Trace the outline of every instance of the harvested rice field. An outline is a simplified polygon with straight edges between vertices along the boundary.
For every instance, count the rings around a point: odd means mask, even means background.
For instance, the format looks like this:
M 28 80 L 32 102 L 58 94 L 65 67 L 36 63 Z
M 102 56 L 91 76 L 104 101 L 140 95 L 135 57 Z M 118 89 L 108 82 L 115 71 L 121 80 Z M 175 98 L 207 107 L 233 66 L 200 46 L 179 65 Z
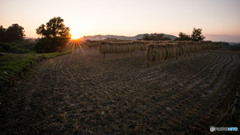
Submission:
M 132 57 L 131 53 L 124 54 L 106 54 L 105 58 L 98 52 L 98 48 L 83 48 L 84 53 L 78 48 L 71 54 L 57 57 L 41 62 L 38 67 L 31 71 L 27 77 L 21 81 L 13 88 L 15 92 L 2 97 L 0 95 L 1 103 L 1 134 L 102 134 L 107 134 L 111 135 L 118 134 L 164 134 L 168 135 L 177 134 L 206 134 L 210 132 L 209 127 L 216 124 L 228 108 L 229 104 L 233 103 L 236 92 L 240 87 L 239 81 L 240 71 L 240 53 L 227 51 L 208 51 L 198 52 L 194 54 L 184 55 L 175 59 L 166 60 L 158 62 L 152 62 L 149 68 L 144 64 L 145 60 L 145 51 L 135 51 Z

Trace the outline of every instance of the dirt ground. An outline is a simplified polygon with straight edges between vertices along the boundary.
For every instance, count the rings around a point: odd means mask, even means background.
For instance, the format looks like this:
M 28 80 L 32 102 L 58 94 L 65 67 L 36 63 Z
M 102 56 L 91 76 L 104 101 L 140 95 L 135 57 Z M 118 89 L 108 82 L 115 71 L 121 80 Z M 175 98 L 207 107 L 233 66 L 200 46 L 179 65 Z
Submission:
M 235 52 L 217 51 L 206 51 L 202 53 L 196 53 L 196 58 L 193 53 L 188 56 L 182 56 L 177 59 L 151 63 L 150 68 L 143 66 L 145 59 L 145 51 L 140 51 L 134 52 L 133 56 L 129 53 L 124 56 L 123 54 L 105 55 L 107 56 L 100 55 L 97 49 L 91 49 L 83 48 L 84 53 L 78 48 L 71 54 L 57 57 L 41 62 L 38 67 L 30 71 L 29 75 L 23 80 L 19 82 L 17 86 L 13 88 L 14 92 L 8 95 L 0 96 L 1 119 L 0 134 L 112 134 L 176 134 L 205 134 L 214 120 L 213 114 L 219 114 L 221 109 L 226 111 L 225 97 L 234 95 L 235 90 L 231 89 L 235 81 L 236 73 L 239 69 L 240 65 L 240 53 Z

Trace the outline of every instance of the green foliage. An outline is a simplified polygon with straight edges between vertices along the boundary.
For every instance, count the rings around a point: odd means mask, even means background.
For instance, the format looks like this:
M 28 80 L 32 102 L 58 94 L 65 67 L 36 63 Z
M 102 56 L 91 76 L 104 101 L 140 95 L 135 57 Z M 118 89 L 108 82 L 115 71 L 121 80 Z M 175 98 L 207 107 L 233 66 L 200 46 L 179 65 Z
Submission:
M 174 40 L 176 41 L 203 41 L 205 37 L 202 35 L 202 29 L 198 28 L 200 29 L 193 28 L 193 31 L 191 36 L 186 34 L 182 32 L 179 33 L 179 37 Z
M 25 34 L 23 33 L 25 32 L 23 27 L 18 25 L 19 24 L 12 24 L 12 26 L 9 26 L 4 35 L 5 35 L 6 42 L 10 42 L 23 41 L 24 39 Z
M 0 92 L 3 90 L 7 89 L 9 86 L 13 86 L 14 82 L 19 78 L 24 75 L 24 72 L 30 69 L 30 67 L 36 64 L 38 60 L 39 61 L 45 59 L 70 53 L 72 50 L 72 48 L 67 48 L 64 52 L 60 53 L 59 52 L 55 53 L 35 54 L 33 55 L 32 53 L 22 54 L 8 54 L 1 56 L 0 54 L 0 89 L 1 87 Z
M 54 46 L 52 44 L 51 40 L 48 38 L 44 37 L 44 38 L 37 39 L 37 42 L 34 49 L 37 51 L 35 52 L 44 52 L 45 50 L 45 54 L 47 52 L 54 52 L 55 50 Z
M 150 40 L 159 41 L 172 40 L 170 38 L 166 37 L 165 38 L 163 33 L 157 34 L 159 33 L 151 33 L 150 35 L 148 34 L 144 34 L 142 39 L 145 40 Z
M 182 32 L 180 32 L 179 35 L 179 37 L 174 40 L 177 41 L 191 41 L 193 39 L 189 36 L 191 35 L 188 35 Z
M 7 86 L 12 85 L 14 79 L 15 80 L 17 76 L 17 74 L 23 73 L 21 72 L 28 69 L 31 63 L 33 63 L 33 62 L 36 57 L 32 57 L 34 56 L 30 54 L 7 54 L 9 55 L 1 56 L 0 57 L 1 62 L 0 65 L 0 85 L 3 89 Z M 6 85 L 7 84 L 9 85 Z
M 60 17 L 55 17 L 51 19 L 46 24 L 46 25 L 43 24 L 36 29 L 36 33 L 42 37 L 37 41 L 36 48 L 35 48 L 37 52 L 44 52 L 42 51 L 49 52 L 54 52 L 63 50 L 63 49 L 67 44 L 71 37 L 70 32 L 70 28 L 65 26 L 63 22 L 65 21 Z
M 144 34 L 142 39 L 145 40 L 150 40 L 150 35 L 148 34 Z
M 23 33 L 25 32 L 23 27 L 18 25 L 19 24 L 12 24 L 12 26 L 9 26 L 8 29 L 3 28 L 2 24 L 0 27 L 0 42 L 6 42 L 10 43 L 12 42 L 23 41 L 24 39 L 25 34 Z
M 36 43 L 25 41 L 20 41 L 22 42 L 18 42 L 6 43 L 0 42 L 0 52 L 11 53 L 28 53 L 32 51 L 35 44 Z
M 3 28 L 2 24 L 0 27 L 0 42 L 5 42 L 5 34 L 6 30 L 7 29 Z
M 200 28 L 198 29 L 194 28 L 192 33 L 191 37 L 193 41 L 203 41 L 205 37 L 202 35 L 202 29 Z

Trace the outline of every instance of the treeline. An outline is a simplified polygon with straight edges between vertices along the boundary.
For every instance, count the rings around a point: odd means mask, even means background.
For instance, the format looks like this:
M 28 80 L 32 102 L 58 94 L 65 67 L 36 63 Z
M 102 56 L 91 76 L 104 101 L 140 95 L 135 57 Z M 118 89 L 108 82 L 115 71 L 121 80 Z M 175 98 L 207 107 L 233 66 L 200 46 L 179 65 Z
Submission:
M 178 37 L 173 41 L 203 41 L 205 37 L 202 34 L 202 29 L 198 28 L 200 29 L 193 28 L 192 34 L 190 35 L 188 35 L 182 32 L 179 33 L 179 37 Z M 171 40 L 171 38 L 167 37 L 165 37 L 163 33 L 152 33 L 150 34 L 144 34 L 142 38 L 142 40 L 147 41 L 164 41 Z
M 164 34 L 162 33 L 158 34 L 160 33 L 153 33 L 149 34 L 144 34 L 142 40 L 149 41 L 161 41 L 172 40 L 168 37 L 164 37 Z
M 176 38 L 175 41 L 202 41 L 206 38 L 202 35 L 202 29 L 198 28 L 200 29 L 193 28 L 192 34 L 190 35 L 188 35 L 182 32 L 179 33 L 179 37 Z
M 60 17 L 54 17 L 47 22 L 46 25 L 43 24 L 36 29 L 36 33 L 41 37 L 36 40 L 37 41 L 32 41 L 28 39 L 25 39 L 25 32 L 23 27 L 17 24 L 13 24 L 6 29 L 1 24 L 0 29 L 0 52 L 15 53 L 27 53 L 33 51 L 41 53 L 44 52 L 52 52 L 61 51 L 64 49 L 68 42 L 71 38 L 70 32 L 70 28 L 65 26 L 63 22 L 65 21 Z
M 3 28 L 2 24 L 0 27 L 0 42 L 5 42 L 9 43 L 19 41 L 23 41 L 25 36 L 24 32 L 25 32 L 23 27 L 18 25 L 19 24 L 12 24 L 12 25 L 7 28 L 8 29 Z
M 34 47 L 35 43 L 29 39 L 25 39 L 25 32 L 23 27 L 17 24 L 12 24 L 12 25 L 7 28 L 8 29 L 4 28 L 1 24 L 0 29 L 0 52 L 13 53 L 27 53 L 32 51 Z
M 229 45 L 229 43 L 225 42 L 222 43 L 223 47 L 223 50 L 238 51 L 240 51 L 240 44 L 233 45 Z
M 32 41 L 27 39 L 25 40 L 24 40 L 20 42 L 11 42 L 13 43 L 0 42 L 0 52 L 11 53 L 28 53 L 34 50 L 35 44 L 36 43 Z
M 36 48 L 37 52 L 42 52 L 46 51 L 51 52 L 62 51 L 66 46 L 69 40 L 71 39 L 70 28 L 65 26 L 64 21 L 65 20 L 60 17 L 55 17 L 51 19 L 46 24 L 46 25 L 43 24 L 36 29 L 36 33 L 42 38 L 37 39 Z

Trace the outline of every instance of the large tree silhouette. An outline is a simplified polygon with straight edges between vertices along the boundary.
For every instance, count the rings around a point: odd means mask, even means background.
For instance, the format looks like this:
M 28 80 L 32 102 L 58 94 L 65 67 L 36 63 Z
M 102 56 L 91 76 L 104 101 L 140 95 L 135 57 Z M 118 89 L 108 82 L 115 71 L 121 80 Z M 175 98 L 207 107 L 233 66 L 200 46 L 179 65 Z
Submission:
M 174 40 L 177 41 L 188 41 L 192 40 L 191 36 L 186 34 L 182 32 L 180 32 L 179 35 L 179 37 Z
M 0 27 L 0 42 L 6 42 L 5 35 L 6 30 L 7 29 L 3 28 L 2 24 Z
M 70 28 L 65 26 L 64 21 L 65 20 L 60 17 L 55 17 L 51 19 L 46 24 L 46 25 L 43 24 L 36 29 L 36 33 L 42 37 L 40 38 L 39 38 L 37 43 L 36 46 L 37 51 L 40 52 L 43 50 L 50 52 L 61 51 L 67 44 L 71 37 L 70 33 Z
M 13 42 L 20 41 L 24 40 L 24 36 L 25 36 L 24 32 L 25 32 L 23 27 L 18 25 L 19 24 L 11 24 L 13 25 L 8 27 L 8 28 L 4 33 L 4 37 L 6 42 Z
M 148 34 L 144 34 L 142 39 L 145 40 L 153 40 L 158 41 L 171 40 L 170 38 L 166 37 L 165 38 L 163 33 L 151 33 L 150 35 Z
M 191 37 L 193 41 L 200 41 L 204 40 L 205 37 L 202 35 L 202 30 L 200 27 L 199 29 L 193 28 L 193 32 L 191 36 Z
M 200 27 L 199 29 L 193 28 L 192 35 L 191 36 L 186 34 L 182 32 L 179 33 L 179 37 L 174 40 L 176 41 L 200 41 L 204 40 L 205 37 L 202 35 L 202 30 Z

